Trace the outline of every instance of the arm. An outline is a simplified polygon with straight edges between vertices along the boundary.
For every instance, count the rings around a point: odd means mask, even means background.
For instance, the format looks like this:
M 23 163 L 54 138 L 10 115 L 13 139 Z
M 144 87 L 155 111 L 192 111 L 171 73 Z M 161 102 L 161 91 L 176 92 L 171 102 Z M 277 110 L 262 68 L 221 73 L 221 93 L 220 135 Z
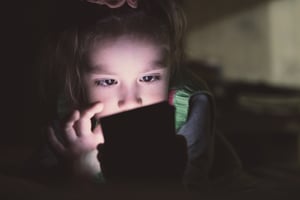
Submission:
M 214 132 L 215 123 L 214 120 L 214 106 L 212 98 L 210 94 L 203 92 L 199 91 L 192 94 L 189 99 L 188 105 L 188 113 L 186 121 L 180 129 L 179 128 L 178 134 L 182 135 L 186 138 L 188 150 L 188 161 L 184 177 L 184 183 L 189 187 L 198 187 L 196 186 L 207 187 L 209 173 L 213 162 Z

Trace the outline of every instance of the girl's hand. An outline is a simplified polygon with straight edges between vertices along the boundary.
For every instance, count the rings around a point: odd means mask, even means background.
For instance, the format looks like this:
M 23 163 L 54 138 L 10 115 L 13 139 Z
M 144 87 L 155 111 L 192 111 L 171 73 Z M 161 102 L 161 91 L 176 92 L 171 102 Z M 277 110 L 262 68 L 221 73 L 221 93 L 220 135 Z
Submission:
M 92 129 L 91 118 L 103 110 L 103 103 L 96 103 L 89 108 L 85 110 L 80 112 L 76 109 L 64 125 L 63 130 L 63 136 L 65 140 L 65 144 L 61 143 L 56 136 L 52 127 L 49 127 L 49 131 L 48 131 L 50 143 L 57 153 L 63 157 L 70 165 L 72 171 L 75 175 L 84 176 L 92 176 L 96 174 L 101 171 L 99 162 L 97 158 L 97 146 L 102 143 L 104 143 L 104 140 L 101 127 L 99 123 L 96 126 L 93 131 Z

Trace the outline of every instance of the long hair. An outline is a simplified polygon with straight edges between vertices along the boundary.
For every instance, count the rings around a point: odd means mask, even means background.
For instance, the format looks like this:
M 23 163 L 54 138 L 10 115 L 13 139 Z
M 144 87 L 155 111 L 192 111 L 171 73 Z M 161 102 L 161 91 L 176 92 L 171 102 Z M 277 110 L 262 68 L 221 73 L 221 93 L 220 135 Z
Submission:
M 126 5 L 119 8 L 112 9 L 105 6 L 81 1 L 68 0 L 66 4 L 66 10 L 62 9 L 62 12 L 57 14 L 57 20 L 53 20 L 54 24 L 52 32 L 53 37 L 51 47 L 52 53 L 44 58 L 47 60 L 42 67 L 42 72 L 47 76 L 41 76 L 43 79 L 41 84 L 48 87 L 42 87 L 45 99 L 49 99 L 49 95 L 56 93 L 56 101 L 59 99 L 59 94 L 63 94 L 64 98 L 72 108 L 77 108 L 82 106 L 85 102 L 85 90 L 83 86 L 82 75 L 84 71 L 89 64 L 88 57 L 91 47 L 95 42 L 107 39 L 113 39 L 123 35 L 131 35 L 135 37 L 149 40 L 165 47 L 167 52 L 171 74 L 171 79 L 170 84 L 174 84 L 178 74 L 180 74 L 180 68 L 184 56 L 183 49 L 183 41 L 186 25 L 185 15 L 182 9 L 175 1 L 169 0 L 138 0 L 138 8 L 132 8 Z M 55 87 L 50 92 L 51 85 Z M 52 85 L 51 81 L 57 82 Z

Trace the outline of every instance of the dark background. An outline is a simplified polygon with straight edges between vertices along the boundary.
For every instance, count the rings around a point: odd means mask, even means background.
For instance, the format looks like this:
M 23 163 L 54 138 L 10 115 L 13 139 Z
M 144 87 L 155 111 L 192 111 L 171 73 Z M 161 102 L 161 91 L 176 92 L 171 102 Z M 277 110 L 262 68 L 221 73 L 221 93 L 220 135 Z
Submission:
M 1 29 L 1 34 L 3 34 L 2 50 L 3 50 L 2 68 L 3 84 L 2 96 L 4 111 L 3 115 L 5 120 L 3 124 L 5 131 L 1 133 L 1 143 L 6 144 L 12 143 L 23 144 L 34 144 L 40 140 L 39 130 L 41 124 L 45 123 L 43 110 L 39 96 L 39 87 L 38 83 L 39 73 L 37 69 L 39 55 L 42 49 L 44 40 L 48 32 L 52 30 L 52 26 L 57 20 L 58 12 L 65 10 L 67 14 L 66 0 L 59 1 L 57 0 L 30 0 L 28 1 L 14 1 L 6 2 L 2 7 L 4 15 L 2 18 L 4 22 Z
M 1 164 L 10 165 L 18 163 L 27 158 L 42 139 L 41 129 L 45 119 L 42 105 L 39 99 L 36 64 L 42 41 L 58 11 L 56 6 L 60 5 L 60 9 L 67 9 L 62 0 L 37 0 L 7 2 L 2 7 L 4 16 L 2 18 L 4 22 L 1 27 L 2 41 L 2 89 L 1 93 L 2 105 L 2 129 L 0 134 L 1 156 Z M 292 131 L 286 129 L 286 125 L 291 121 L 295 123 L 299 122 L 299 113 L 295 113 L 279 116 L 272 114 L 260 114 L 244 109 L 237 104 L 238 94 L 264 94 L 268 93 L 274 95 L 283 94 L 287 96 L 299 96 L 299 90 L 290 90 L 286 88 L 276 88 L 269 86 L 257 84 L 232 82 L 228 81 L 218 82 L 207 80 L 211 89 L 221 87 L 223 91 L 222 95 L 216 96 L 218 113 L 218 128 L 232 144 L 243 162 L 244 168 L 253 174 L 265 178 L 280 181 L 299 181 L 300 174 L 299 167 L 299 136 Z M 216 2 L 216 8 L 221 9 L 222 4 L 224 9 L 230 11 L 230 7 L 224 3 Z M 214 16 L 208 14 L 202 19 L 213 20 Z M 232 13 L 238 7 L 232 7 Z M 200 69 L 199 74 L 203 73 L 203 69 Z M 216 72 L 207 72 L 212 74 Z
M 3 36 L 2 48 L 3 52 L 2 67 L 2 92 L 3 118 L 2 122 L 4 127 L 1 133 L 1 144 L 5 145 L 14 144 L 19 144 L 34 145 L 38 144 L 41 138 L 40 130 L 42 125 L 45 121 L 43 107 L 39 99 L 38 88 L 37 58 L 40 52 L 43 39 L 47 33 L 51 30 L 51 26 L 57 22 L 59 13 L 69 13 L 68 4 L 70 0 L 31 0 L 29 1 L 14 1 L 6 3 L 2 7 L 4 15 L 2 18 L 4 22 L 1 29 Z M 222 82 L 216 83 L 209 83 L 212 89 L 216 84 L 221 87 L 225 91 L 222 96 L 217 96 L 217 107 L 219 114 L 218 127 L 231 141 L 237 149 L 243 149 L 242 157 L 264 160 L 274 157 L 289 158 L 293 160 L 297 159 L 297 148 L 299 148 L 297 142 L 299 136 L 291 134 L 286 134 L 284 123 L 291 121 L 297 122 L 299 114 L 295 113 L 284 117 L 277 117 L 272 114 L 256 115 L 250 112 L 243 111 L 236 103 L 240 93 L 259 94 L 284 94 L 288 96 L 299 96 L 299 91 L 286 88 L 276 88 L 264 85 L 247 83 L 232 83 L 226 79 Z M 204 24 L 209 21 L 237 11 L 265 1 L 247 1 L 243 3 L 236 1 L 230 5 L 220 1 L 203 1 L 203 5 L 202 17 L 196 20 L 191 17 L 190 27 L 197 23 Z M 210 72 L 206 73 L 201 66 L 195 71 L 207 81 L 217 76 L 217 72 Z M 268 151 L 262 150 L 268 146 L 273 146 L 273 150 Z M 264 157 L 258 158 L 256 157 L 264 153 L 268 155 Z M 272 134 L 254 134 L 252 133 L 268 132 Z M 257 146 L 254 151 L 253 148 L 256 144 Z M 246 150 L 249 146 L 251 150 Z M 251 162 L 246 159 L 245 162 Z

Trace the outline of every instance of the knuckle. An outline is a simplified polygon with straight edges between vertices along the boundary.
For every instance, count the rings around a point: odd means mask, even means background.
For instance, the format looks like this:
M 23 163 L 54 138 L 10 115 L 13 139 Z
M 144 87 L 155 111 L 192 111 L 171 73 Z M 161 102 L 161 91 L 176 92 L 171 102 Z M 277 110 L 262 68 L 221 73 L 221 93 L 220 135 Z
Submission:
M 92 114 L 91 110 L 85 110 L 84 112 L 83 110 L 81 117 L 84 118 L 90 117 L 93 116 L 93 112 Z

